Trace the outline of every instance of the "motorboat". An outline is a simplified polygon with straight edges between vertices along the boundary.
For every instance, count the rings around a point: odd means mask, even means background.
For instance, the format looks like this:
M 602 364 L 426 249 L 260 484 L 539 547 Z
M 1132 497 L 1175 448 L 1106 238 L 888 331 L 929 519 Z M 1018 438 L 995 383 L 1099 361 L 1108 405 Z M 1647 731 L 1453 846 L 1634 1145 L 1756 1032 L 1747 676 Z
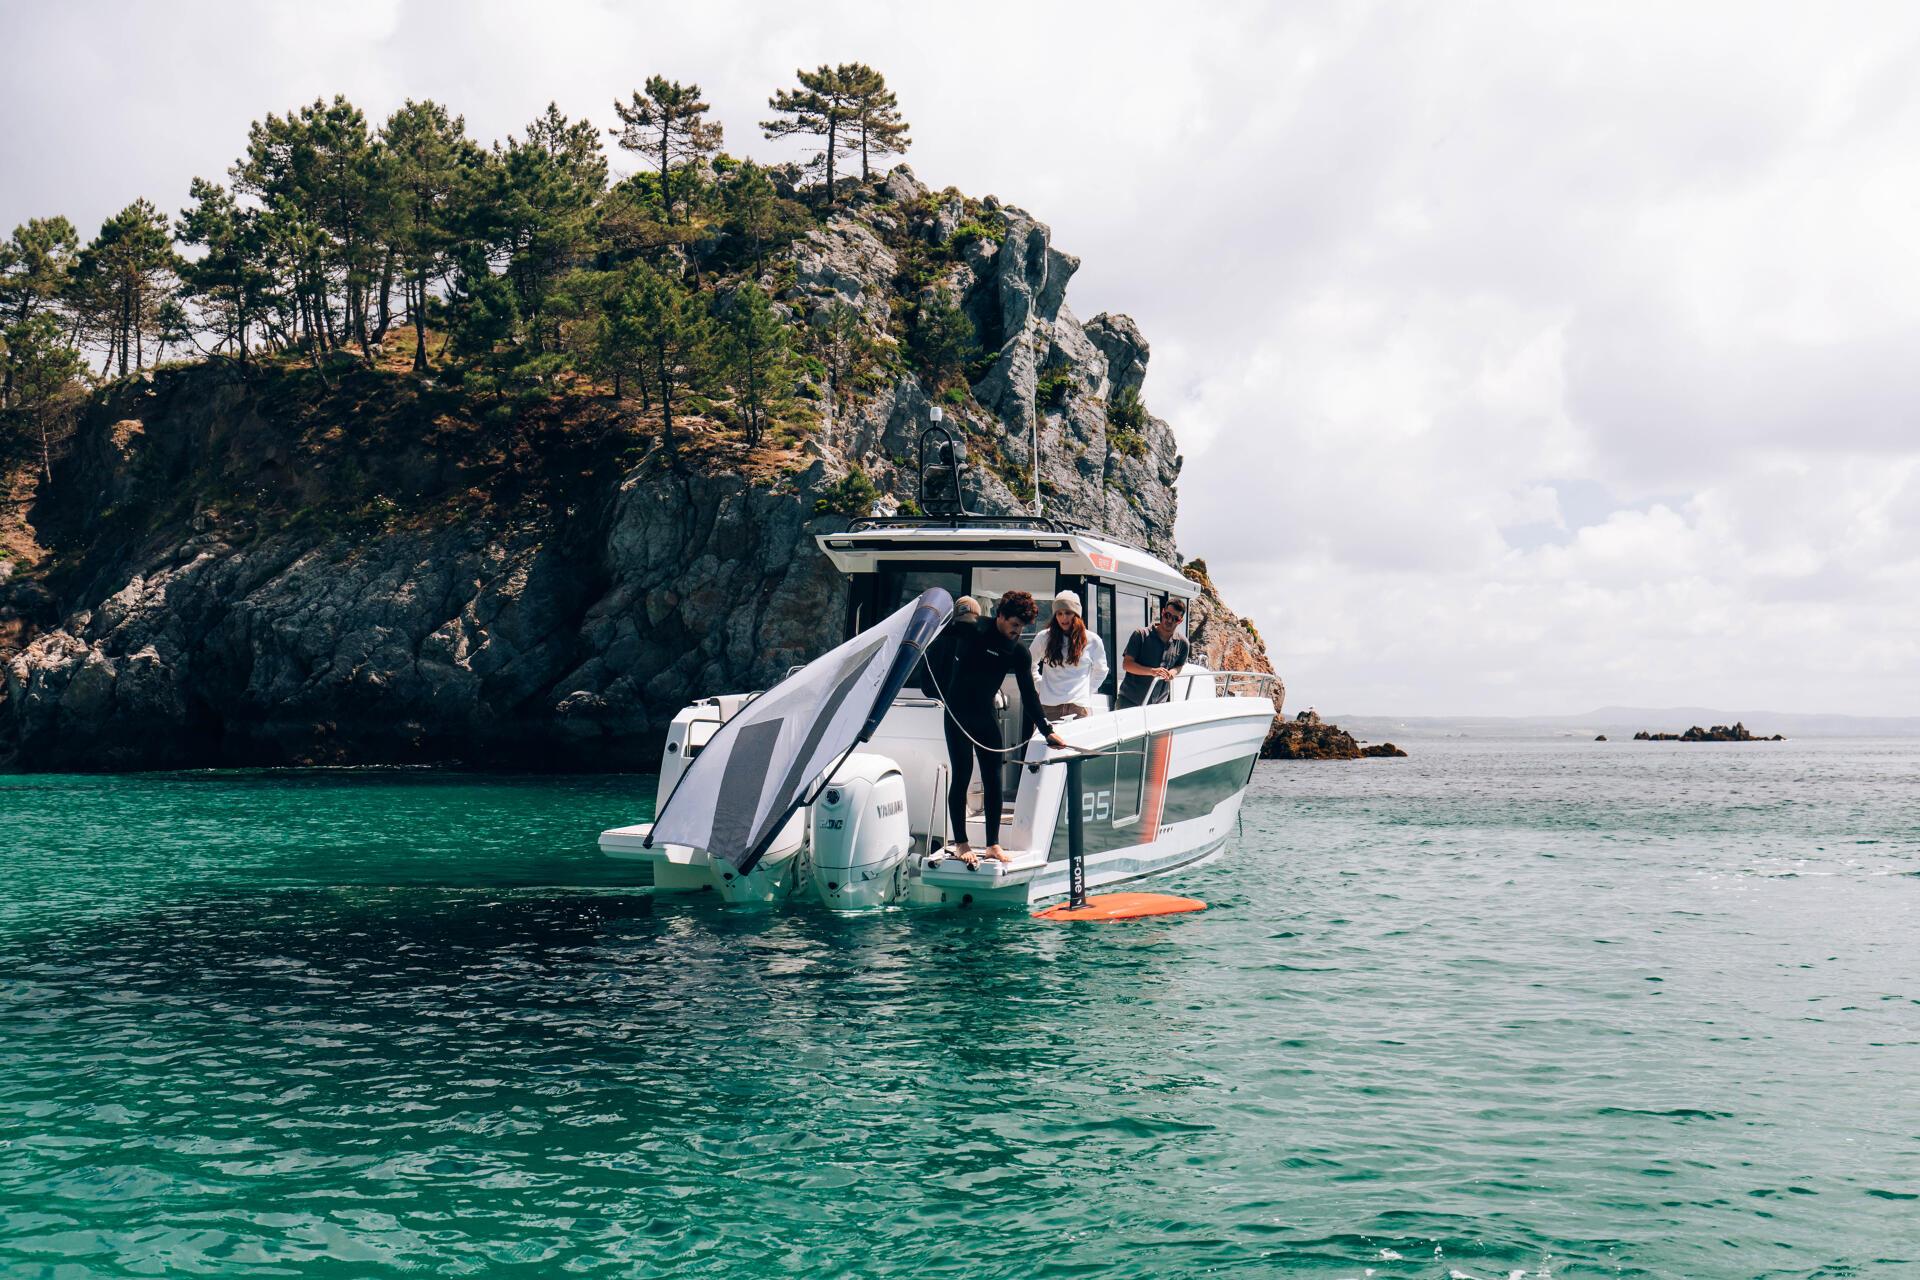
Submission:
M 940 515 L 866 517 L 816 539 L 819 550 L 848 580 L 843 643 L 764 692 L 710 696 L 680 710 L 669 726 L 661 759 L 655 821 L 605 830 L 598 841 L 604 855 L 650 866 L 655 892 L 713 892 L 730 904 L 811 900 L 835 911 L 920 906 L 1030 907 L 1067 894 L 1075 865 L 1089 887 L 1106 887 L 1165 874 L 1216 854 L 1228 839 L 1275 712 L 1271 674 L 1185 666 L 1142 707 L 1115 708 L 1120 653 L 1133 630 L 1153 623 L 1165 598 L 1192 599 L 1196 584 L 1149 550 L 1045 517 L 972 515 L 956 500 Z M 1064 750 L 1033 736 L 1004 764 L 1002 845 L 1010 860 L 968 866 L 948 852 L 956 838 L 983 848 L 986 834 L 976 793 L 963 834 L 946 830 L 950 771 L 940 702 L 919 659 L 961 595 L 972 595 L 988 618 L 1004 593 L 1021 589 L 1044 605 L 1063 587 L 1079 592 L 1090 632 L 1101 637 L 1112 667 L 1087 716 L 1057 723 Z M 1017 743 L 1024 724 L 1011 677 L 1001 695 L 1002 742 Z

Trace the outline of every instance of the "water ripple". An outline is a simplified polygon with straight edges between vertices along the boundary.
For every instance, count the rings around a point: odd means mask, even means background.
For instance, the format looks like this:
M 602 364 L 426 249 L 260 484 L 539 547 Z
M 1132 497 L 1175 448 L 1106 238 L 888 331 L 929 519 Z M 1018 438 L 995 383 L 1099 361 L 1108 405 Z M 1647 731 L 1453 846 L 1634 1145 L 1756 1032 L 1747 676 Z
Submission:
M 591 852 L 594 831 L 637 814 L 630 779 L 451 779 L 421 774 L 209 774 L 132 779 L 0 779 L 0 812 L 19 843 L 0 889 L 0 1274 L 13 1275 L 650 1275 L 1547 1277 L 1896 1275 L 1920 1266 L 1910 1215 L 1920 1191 L 1920 1005 L 1914 747 L 1793 743 L 1793 752 L 1597 756 L 1567 745 L 1434 745 L 1385 767 L 1262 766 L 1236 852 L 1180 883 L 1215 904 L 1206 914 L 1089 931 L 979 915 L 740 913 L 649 894 Z

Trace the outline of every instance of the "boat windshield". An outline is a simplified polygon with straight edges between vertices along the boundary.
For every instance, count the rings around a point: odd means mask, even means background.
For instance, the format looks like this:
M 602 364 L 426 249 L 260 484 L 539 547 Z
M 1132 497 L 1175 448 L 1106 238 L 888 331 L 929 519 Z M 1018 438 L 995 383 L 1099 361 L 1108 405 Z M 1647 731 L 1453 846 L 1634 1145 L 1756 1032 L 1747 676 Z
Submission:
M 1034 597 L 1038 610 L 1034 622 L 1026 628 L 1022 639 L 1028 642 L 1048 623 L 1051 613 L 1052 599 L 1057 589 L 1058 572 L 1051 566 L 1020 566 L 1016 567 L 981 567 L 973 570 L 971 593 L 980 605 L 983 617 L 992 617 L 1001 598 L 1009 592 L 1016 590 L 1026 591 Z
M 965 574 L 957 569 L 890 567 L 881 570 L 879 598 L 876 603 L 878 616 L 884 617 L 930 588 L 937 587 L 947 591 L 951 597 L 956 599 L 965 594 Z
M 1026 632 L 1029 641 L 1047 622 L 1053 596 L 1059 585 L 1059 571 L 1052 565 L 954 567 L 904 564 L 881 566 L 876 572 L 853 575 L 850 593 L 846 635 L 857 634 L 930 588 L 939 587 L 956 599 L 970 594 L 980 605 L 983 616 L 990 617 L 1005 592 L 1018 589 L 1032 593 L 1038 606 L 1036 621 Z

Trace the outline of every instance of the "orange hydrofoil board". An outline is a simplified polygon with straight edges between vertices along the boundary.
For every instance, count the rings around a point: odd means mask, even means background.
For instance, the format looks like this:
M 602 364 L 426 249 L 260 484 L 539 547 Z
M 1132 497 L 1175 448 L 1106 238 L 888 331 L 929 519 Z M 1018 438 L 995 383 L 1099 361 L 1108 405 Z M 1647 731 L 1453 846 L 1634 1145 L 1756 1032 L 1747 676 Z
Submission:
M 1089 897 L 1084 906 L 1076 908 L 1065 902 L 1059 903 L 1035 913 L 1035 918 L 1050 920 L 1116 920 L 1202 911 L 1208 904 L 1196 899 L 1172 895 L 1148 893 L 1115 893 Z

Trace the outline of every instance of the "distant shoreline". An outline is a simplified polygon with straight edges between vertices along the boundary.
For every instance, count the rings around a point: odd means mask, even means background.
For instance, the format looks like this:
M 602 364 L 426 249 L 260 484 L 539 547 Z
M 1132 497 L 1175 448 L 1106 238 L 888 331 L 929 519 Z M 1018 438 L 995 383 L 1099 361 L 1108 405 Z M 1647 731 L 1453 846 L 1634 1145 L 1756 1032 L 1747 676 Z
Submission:
M 1553 739 L 1574 738 L 1590 742 L 1599 734 L 1612 740 L 1631 739 L 1641 733 L 1666 733 L 1654 727 L 1761 725 L 1767 731 L 1754 737 L 1770 740 L 1776 733 L 1791 741 L 1812 738 L 1920 738 L 1920 717 L 1874 717 L 1819 713 L 1729 712 L 1703 708 L 1608 707 L 1575 715 L 1495 716 L 1403 716 L 1342 713 L 1331 717 L 1357 735 L 1376 740 L 1389 737 L 1396 741 L 1456 737 Z

